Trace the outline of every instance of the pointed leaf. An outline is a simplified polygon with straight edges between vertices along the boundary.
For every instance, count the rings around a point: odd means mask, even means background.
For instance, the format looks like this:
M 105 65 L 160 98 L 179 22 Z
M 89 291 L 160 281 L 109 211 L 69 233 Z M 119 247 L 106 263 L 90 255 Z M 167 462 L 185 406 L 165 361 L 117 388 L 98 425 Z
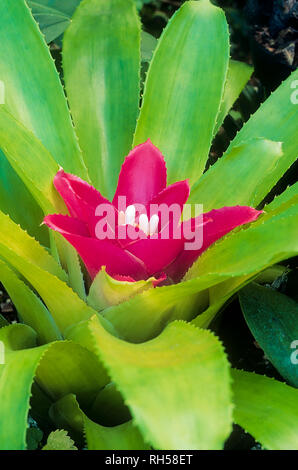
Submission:
M 9 324 L 9 322 L 3 317 L 4 316 L 0 314 L 0 328 L 2 328 L 4 326 L 8 326 Z
M 237 99 L 251 76 L 253 72 L 253 67 L 243 62 L 236 61 L 234 60 L 230 60 L 229 65 L 226 81 L 224 92 L 219 114 L 218 113 L 217 120 L 214 135 L 217 133 L 229 111 L 232 107 L 234 103 Z
M 184 283 L 175 285 L 155 288 L 141 293 L 123 303 L 108 308 L 101 312 L 105 319 L 112 323 L 120 337 L 129 341 L 139 343 L 155 337 L 159 334 L 168 323 L 176 319 L 188 321 L 192 320 L 194 316 L 194 305 L 190 306 L 188 302 L 189 296 L 193 294 L 193 290 L 189 291 Z M 176 308 L 179 304 L 181 308 Z
M 32 285 L 39 294 L 47 306 L 61 332 L 66 328 L 74 324 L 87 319 L 97 313 L 83 301 L 64 281 L 67 277 L 65 273 L 51 256 L 33 239 L 26 234 L 21 228 L 17 226 L 6 216 L 0 212 L 0 221 L 2 230 L 0 233 L 0 255 L 4 260 L 21 273 L 24 278 Z M 110 323 L 103 319 L 104 324 L 111 330 Z M 65 302 L 60 302 L 62 298 Z
M 31 5 L 33 2 L 35 5 L 39 5 L 39 8 L 44 7 L 50 7 L 69 17 L 70 19 L 81 0 L 64 0 L 62 3 L 61 0 L 34 0 L 34 2 L 30 1 Z
M 154 50 L 157 44 L 157 40 L 155 37 L 148 33 L 142 30 L 141 35 L 141 58 L 142 62 L 146 62 L 150 63 L 153 53 Z
M 217 313 L 229 299 L 233 295 L 237 292 L 255 277 L 256 277 L 256 273 L 237 277 L 234 277 L 210 288 L 208 294 L 210 303 L 209 307 L 204 313 L 199 315 L 194 321 L 196 326 L 206 328 Z M 278 196 L 268 205 L 264 209 L 265 213 L 262 217 L 260 221 L 261 224 L 273 217 L 280 215 L 281 218 L 286 214 L 297 212 L 297 186 L 293 185 L 286 190 L 285 192 Z M 280 267 L 275 266 L 270 268 L 273 272 L 274 278 L 278 277 L 281 273 Z M 264 275 L 262 272 L 258 277 L 258 282 L 262 282 L 259 276 L 265 277 L 265 282 L 273 282 L 274 279 L 266 281 L 268 272 L 264 271 Z M 258 220 L 255 225 L 259 224 Z
M 0 366 L 0 410 L 1 422 L 6 424 L 0 428 L 0 450 L 24 450 L 26 446 L 26 432 L 31 388 L 35 374 L 37 380 L 52 399 L 56 400 L 73 391 L 82 401 L 84 406 L 92 401 L 99 389 L 107 383 L 106 375 L 99 362 L 93 354 L 77 344 L 61 341 L 34 348 L 34 339 L 33 330 L 25 325 L 14 324 L 0 330 L 0 340 L 7 341 L 7 336 L 11 341 L 6 350 L 5 364 Z M 16 330 L 20 330 L 16 341 Z
M 87 176 L 74 133 L 62 87 L 51 56 L 24 0 L 13 2 L 3 0 L 0 5 L 0 39 L 1 43 L 0 58 L 0 80 L 4 84 L 5 98 L 5 107 L 23 124 L 37 136 L 60 164 L 86 178 Z M 11 167 L 5 160 L 1 151 L 0 198 L 0 206 L 3 211 L 10 213 L 12 217 L 33 235 L 37 234 L 39 239 L 45 244 L 49 243 L 46 229 L 37 230 L 41 214 L 37 205 Z M 14 47 L 16 43 L 20 44 L 21 49 Z M 9 191 L 4 190 L 9 184 Z
M 0 237 L 0 244 L 3 257 L 7 256 L 7 261 L 12 264 L 12 260 L 9 256 L 9 252 L 21 257 L 25 260 L 53 274 L 61 279 L 66 280 L 67 276 L 52 256 L 40 244 L 17 225 L 6 215 L 0 211 L 0 222 L 1 226 Z
M 41 301 L 27 285 L 17 277 L 17 276 L 5 263 L 0 260 L 0 280 L 8 293 L 22 320 L 26 324 L 32 327 L 36 331 L 39 344 L 42 344 L 57 340 L 62 338 L 60 333 L 54 321 L 46 307 Z
M 48 228 L 39 225 L 43 217 L 43 213 L 41 209 L 34 200 L 31 194 L 22 181 L 12 168 L 10 164 L 2 151 L 0 149 L 0 174 L 5 175 L 1 181 L 0 188 L 0 210 L 5 213 L 10 215 L 13 221 L 20 224 L 24 230 L 28 231 L 29 234 L 37 239 L 45 246 L 49 246 L 49 239 Z M 23 204 L 19 204 L 21 200 Z
M 0 255 L 24 276 L 28 282 L 32 285 L 44 301 L 60 331 L 63 333 L 65 329 L 75 323 L 82 321 L 91 317 L 95 312 L 92 308 L 87 305 L 67 284 L 59 279 L 55 276 L 24 258 L 10 250 L 4 247 L 0 243 Z
M 272 174 L 279 162 L 283 157 L 282 147 L 280 143 L 261 139 L 254 139 L 232 148 L 229 152 L 225 154 L 212 166 L 207 171 L 195 184 L 192 190 L 188 203 L 199 203 L 203 204 L 204 212 L 225 206 L 246 205 L 256 207 L 271 189 L 274 184 L 282 175 L 280 172 L 276 180 L 272 179 Z
M 293 204 L 297 202 L 298 190 L 298 182 L 288 187 L 282 194 L 275 197 L 273 201 L 269 204 L 266 205 L 264 209 L 266 211 L 275 211 L 278 209 L 282 209 L 286 207 L 285 204 L 289 205 Z
M 82 435 L 84 433 L 87 444 L 88 450 L 143 450 L 149 448 L 144 442 L 140 433 L 137 428 L 133 425 L 132 421 L 116 426 L 108 427 L 102 426 L 89 419 L 82 411 L 79 407 L 78 403 L 74 395 L 67 395 L 53 404 L 49 412 L 52 419 L 58 427 L 62 427 L 71 431 L 75 431 Z
M 113 305 L 119 304 L 139 293 L 154 287 L 156 280 L 153 276 L 146 280 L 135 281 L 120 278 L 119 280 L 113 278 L 107 274 L 105 268 L 102 268 L 96 276 L 90 287 L 87 303 L 93 308 L 98 311 L 100 311 Z
M 115 189 L 122 161 L 131 148 L 138 110 L 139 97 L 140 27 L 135 7 L 131 0 L 90 0 L 81 3 L 74 15 L 70 26 L 64 35 L 63 52 L 63 60 L 67 93 L 79 140 L 93 184 L 106 196 L 111 198 Z
M 82 272 L 81 264 L 79 256 L 76 250 L 59 234 L 55 233 L 54 237 L 57 244 L 60 248 L 59 252 L 61 260 L 65 262 L 67 273 L 68 271 L 69 284 L 82 300 L 86 301 L 86 293 L 83 273 Z
M 251 331 L 259 345 L 264 351 L 267 357 L 289 384 L 298 387 L 298 366 L 292 358 L 294 352 L 292 347 L 296 340 L 298 348 L 298 303 L 285 295 L 267 287 L 263 287 L 256 284 L 251 284 L 240 291 L 239 297 L 242 310 L 246 321 Z
M 85 415 L 84 420 L 84 430 L 87 442 L 88 450 L 151 450 L 150 446 L 145 444 L 141 434 L 137 428 L 134 425 L 132 421 L 113 427 L 105 427 L 101 426 L 88 419 Z
M 248 230 L 237 233 L 216 244 L 204 253 L 188 272 L 185 278 L 190 278 L 196 275 L 199 265 L 202 270 L 201 275 L 204 279 L 204 271 L 216 272 L 219 277 L 225 272 L 221 283 L 212 283 L 210 292 L 210 308 L 203 315 L 199 315 L 193 322 L 196 326 L 207 327 L 218 311 L 230 297 L 243 287 L 252 279 L 263 270 L 274 264 L 297 254 L 297 204 L 296 206 L 296 215 L 291 212 L 291 207 L 277 216 L 266 219 L 266 215 Z M 223 254 L 225 250 L 227 257 Z
M 37 336 L 35 331 L 27 325 L 16 323 L 10 324 L 5 327 L 1 328 L 0 333 L 0 340 L 3 345 L 4 343 L 4 364 L 6 364 L 7 355 L 12 351 L 15 351 L 30 348 L 36 346 L 36 340 Z
M 34 135 L 23 126 L 9 113 L 4 109 L 0 107 L 0 146 L 9 162 L 45 213 L 51 212 L 56 209 L 58 211 L 62 210 L 64 205 L 56 191 L 53 185 L 53 178 L 60 168 L 48 151 Z
M 67 280 L 67 276 L 52 256 L 49 255 L 47 251 L 17 225 L 12 222 L 9 218 L 0 212 L 0 221 L 1 225 L 0 240 L 0 256 L 8 263 L 20 272 L 36 290 L 42 298 L 50 311 L 60 331 L 77 321 L 83 320 L 92 316 L 95 312 L 92 308 L 87 306 L 63 280 Z M 60 299 L 66 299 L 66 304 L 62 303 Z
M 169 182 L 190 178 L 191 184 L 201 175 L 204 170 L 223 93 L 229 58 L 228 28 L 223 11 L 213 5 L 207 0 L 185 2 L 172 18 L 162 35 L 155 50 L 147 77 L 143 101 L 133 145 L 139 144 L 150 138 L 154 145 L 158 146 L 166 158 Z
M 218 277 L 223 276 L 222 280 L 229 276 L 244 275 L 255 272 L 256 273 L 277 262 L 295 255 L 298 249 L 297 226 L 298 214 L 294 215 L 286 211 L 279 217 L 273 217 L 264 223 L 262 222 L 262 218 L 250 227 L 233 233 L 211 246 L 194 264 L 187 274 L 185 279 L 191 279 L 196 277 L 212 276 L 212 273 L 217 273 Z
M 52 344 L 40 363 L 36 372 L 36 379 L 37 383 L 50 399 L 55 401 L 70 393 L 74 393 L 80 403 L 85 408 L 91 405 L 99 390 L 105 386 L 109 381 L 106 371 L 98 359 L 95 354 L 76 343 L 69 341 L 60 341 Z
M 96 344 L 96 349 L 99 357 L 103 362 L 131 410 L 134 421 L 139 428 L 145 440 L 158 449 L 220 449 L 230 432 L 232 407 L 230 393 L 229 366 L 221 344 L 214 335 L 205 330 L 199 330 L 188 324 L 181 322 L 176 322 L 169 325 L 160 336 L 149 342 L 137 345 L 124 342 L 112 336 L 101 327 L 97 318 L 93 317 L 88 324 Z
M 230 145 L 229 150 L 239 144 L 253 138 L 263 138 L 271 140 L 278 141 L 283 143 L 283 156 L 277 163 L 271 174 L 272 187 L 276 183 L 281 176 L 295 161 L 297 157 L 296 135 L 298 124 L 298 119 L 297 106 L 292 98 L 294 92 L 291 86 L 298 77 L 298 69 L 287 78 L 256 112 L 242 128 Z
M 27 417 L 29 406 L 30 391 L 35 371 L 41 356 L 46 351 L 47 345 L 31 349 L 19 351 L 12 353 L 8 351 L 8 346 L 6 343 L 5 356 L 5 364 L 0 366 L 0 409 L 1 423 L 6 423 L 0 427 L 0 450 L 24 450 L 26 447 L 26 439 Z M 18 349 L 27 348 L 35 346 L 33 330 L 25 325 L 14 324 L 0 329 L 0 341 L 6 341 L 2 334 L 9 334 L 15 341 L 15 331 L 20 330 L 22 341 L 23 344 L 11 344 L 11 349 Z
M 60 36 L 66 29 L 70 22 L 70 17 L 63 13 L 57 9 L 42 4 L 34 1 L 28 0 L 27 3 L 30 8 L 35 19 L 38 23 L 41 30 L 45 36 L 45 39 L 48 44 Z M 46 2 L 49 4 L 51 2 Z
M 5 106 L 10 113 L 26 127 L 33 132 L 53 156 L 56 161 L 68 171 L 87 178 L 86 172 L 74 132 L 62 86 L 49 51 L 28 7 L 23 0 L 12 2 L 8 0 L 2 0 L 0 6 L 0 39 L 1 43 L 0 60 L 0 75 L 5 87 Z M 22 45 L 21 53 L 15 46 L 16 41 Z
M 236 370 L 232 370 L 234 402 L 235 403 L 234 416 L 235 422 L 241 426 L 247 431 L 268 450 L 298 450 L 298 435 L 297 431 L 298 409 L 298 390 L 278 381 L 252 373 Z

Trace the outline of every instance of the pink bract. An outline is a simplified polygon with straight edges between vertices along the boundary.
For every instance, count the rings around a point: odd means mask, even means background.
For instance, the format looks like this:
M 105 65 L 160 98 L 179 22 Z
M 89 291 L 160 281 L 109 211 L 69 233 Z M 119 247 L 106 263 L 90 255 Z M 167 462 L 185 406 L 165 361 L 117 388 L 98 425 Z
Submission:
M 171 235 L 166 239 L 161 236 L 166 229 L 159 220 L 155 235 L 147 235 L 138 226 L 142 212 L 149 220 L 155 212 L 150 211 L 150 206 L 164 204 L 168 206 L 176 203 L 182 211 L 190 192 L 188 181 L 181 181 L 167 186 L 167 174 L 165 161 L 160 151 L 149 140 L 134 148 L 126 158 L 122 166 L 115 195 L 112 202 L 103 197 L 96 189 L 78 177 L 59 170 L 54 179 L 54 185 L 66 204 L 70 216 L 56 214 L 45 216 L 44 223 L 52 229 L 60 233 L 79 253 L 92 279 L 96 276 L 101 267 L 105 266 L 108 273 L 119 280 L 122 276 L 136 281 L 153 276 L 163 279 L 165 273 L 171 281 L 179 282 L 198 256 L 217 240 L 237 227 L 251 222 L 257 219 L 262 212 L 246 206 L 225 207 L 205 213 L 202 217 L 193 218 L 179 224 L 182 234 L 178 239 Z M 136 230 L 139 230 L 141 237 L 133 240 L 129 234 L 129 223 L 125 227 L 125 237 L 120 239 L 117 235 L 121 216 L 117 206 L 119 197 L 126 197 L 126 207 L 141 204 L 145 207 L 136 214 Z M 115 218 L 117 228 L 110 228 L 111 238 L 100 239 L 96 237 L 96 225 L 101 218 L 95 215 L 96 208 L 103 204 Z M 203 230 L 203 242 L 200 248 L 192 250 L 185 250 L 185 242 L 191 243 L 191 239 L 186 240 L 183 235 L 187 228 L 196 236 L 196 231 Z M 170 229 L 175 229 L 173 220 L 169 220 Z

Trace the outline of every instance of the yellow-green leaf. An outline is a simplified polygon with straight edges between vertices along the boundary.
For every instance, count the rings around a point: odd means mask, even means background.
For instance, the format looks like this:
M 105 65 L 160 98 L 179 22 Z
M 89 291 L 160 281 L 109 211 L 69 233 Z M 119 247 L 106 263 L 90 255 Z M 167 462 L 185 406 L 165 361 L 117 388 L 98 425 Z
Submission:
M 127 343 L 112 336 L 102 328 L 97 318 L 93 317 L 89 323 L 89 329 L 94 339 L 96 351 L 131 410 L 134 422 L 139 428 L 145 440 L 150 443 L 157 449 L 221 449 L 231 430 L 231 417 L 232 409 L 230 389 L 229 365 L 221 344 L 211 332 L 197 329 L 185 322 L 173 322 L 155 339 L 142 344 Z
M 169 182 L 190 178 L 191 183 L 197 180 L 204 170 L 215 128 L 216 118 L 220 108 L 229 61 L 229 48 L 228 29 L 224 12 L 206 0 L 185 2 L 172 18 L 163 33 L 155 50 L 148 72 L 142 106 L 134 140 L 134 145 L 142 143 L 149 138 L 164 154 L 167 165 Z
M 236 370 L 232 370 L 234 402 L 235 403 L 234 416 L 235 422 L 241 426 L 247 431 L 268 450 L 298 450 L 298 434 L 297 430 L 298 414 L 298 390 L 278 381 L 253 373 Z
M 65 34 L 63 44 L 63 61 L 67 94 L 80 143 L 92 182 L 106 197 L 113 197 L 122 161 L 130 150 L 138 112 L 139 100 L 140 34 L 140 25 L 135 6 L 131 0 L 85 0 L 79 5 Z

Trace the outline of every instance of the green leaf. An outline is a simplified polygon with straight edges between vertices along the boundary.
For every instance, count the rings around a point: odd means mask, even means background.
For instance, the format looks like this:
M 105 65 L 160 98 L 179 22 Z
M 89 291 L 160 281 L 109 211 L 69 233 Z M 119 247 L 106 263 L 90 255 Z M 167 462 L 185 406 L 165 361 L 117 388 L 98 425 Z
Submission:
M 66 15 L 60 11 L 54 8 L 50 8 L 49 6 L 43 5 L 38 2 L 28 0 L 27 3 L 30 8 L 35 19 L 38 23 L 41 30 L 45 36 L 45 39 L 48 44 L 60 36 L 66 29 L 70 22 L 70 17 Z
M 282 194 L 276 197 L 275 200 L 276 204 L 274 208 L 267 210 L 267 206 L 264 207 L 264 214 L 262 218 L 256 221 L 256 225 L 260 224 L 262 219 L 262 222 L 266 222 L 274 219 L 276 220 L 282 218 L 286 215 L 287 217 L 294 216 L 298 216 L 298 194 L 291 191 L 285 190 L 286 194 Z
M 242 91 L 246 84 L 250 78 L 253 72 L 253 67 L 243 62 L 236 61 L 234 60 L 230 60 L 229 65 L 226 81 L 223 97 L 214 132 L 214 136 L 221 126 L 225 118 Z
M 157 44 L 157 40 L 155 37 L 148 33 L 142 30 L 141 35 L 141 58 L 142 62 L 150 62 L 155 48 Z
M 297 226 L 297 222 L 298 214 L 292 215 L 286 211 L 279 217 L 273 217 L 263 222 L 261 216 L 258 221 L 247 229 L 241 229 L 220 240 L 203 253 L 190 269 L 184 279 L 192 279 L 198 277 L 211 276 L 212 278 L 215 274 L 224 281 L 226 277 L 251 274 L 259 272 L 272 264 L 295 255 L 298 249 Z
M 60 331 L 63 333 L 65 329 L 73 324 L 90 318 L 95 312 L 91 307 L 88 307 L 86 303 L 65 283 L 52 274 L 43 269 L 10 250 L 0 245 L 0 255 L 8 261 L 16 269 L 22 274 L 38 293 L 45 303 Z
M 298 304 L 293 300 L 285 295 L 267 287 L 263 287 L 256 284 L 251 284 L 241 290 L 239 297 L 243 314 L 248 325 L 257 342 L 264 351 L 267 357 L 273 364 L 279 372 L 287 381 L 291 385 L 298 387 L 298 368 L 296 363 L 292 359 L 294 352 L 292 346 L 297 341 L 298 348 Z
M 39 428 L 35 427 L 32 427 L 27 429 L 26 440 L 27 446 L 27 450 L 37 450 L 43 437 L 43 433 Z
M 247 431 L 268 450 L 298 450 L 298 436 L 297 431 L 298 409 L 298 390 L 287 385 L 269 378 L 252 373 L 236 370 L 232 370 L 234 402 L 235 403 L 234 416 L 234 420 Z
M 109 381 L 106 371 L 95 355 L 83 346 L 71 341 L 60 341 L 52 344 L 40 363 L 36 372 L 36 382 L 40 387 L 52 401 L 56 401 L 69 393 L 74 393 L 80 403 L 84 408 L 90 406 L 94 400 L 99 390 L 105 386 Z
M 46 250 L 42 247 L 19 227 L 14 224 L 9 218 L 0 212 L 0 221 L 2 230 L 0 233 L 0 256 L 11 266 L 15 268 L 34 288 L 39 294 L 47 306 L 53 317 L 59 329 L 63 334 L 64 329 L 74 324 L 87 319 L 96 313 L 93 309 L 86 304 L 64 281 L 67 277 L 64 272 L 52 257 L 48 254 Z M 103 321 L 109 330 L 111 328 L 109 322 L 103 319 Z M 62 298 L 65 302 L 60 302 Z
M 229 58 L 229 45 L 227 24 L 223 11 L 205 0 L 185 2 L 169 22 L 159 41 L 148 71 L 143 101 L 133 145 L 139 144 L 150 138 L 155 146 L 160 148 L 166 159 L 169 183 L 189 177 L 192 184 L 204 170 L 223 93 Z
M 154 281 L 157 280 L 153 277 L 148 278 L 146 281 L 144 280 L 129 282 L 121 280 L 120 281 L 113 278 L 107 274 L 104 266 L 98 273 L 92 283 L 89 292 L 87 303 L 93 308 L 98 311 L 105 309 L 113 305 L 119 304 L 139 293 L 154 287 Z
M 0 239 L 0 246 L 1 256 L 7 260 L 7 262 L 13 264 L 13 256 L 24 258 L 23 260 L 33 264 L 47 271 L 61 279 L 66 280 L 67 276 L 52 256 L 40 244 L 17 225 L 6 215 L 0 211 L 0 222 L 1 226 Z
M 32 327 L 36 331 L 39 344 L 42 344 L 61 339 L 61 335 L 54 321 L 46 307 L 41 301 L 27 285 L 17 277 L 17 276 L 5 263 L 0 260 L 0 278 L 1 282 L 7 291 L 23 322 Z
M 142 450 L 150 448 L 144 442 L 142 437 L 137 428 L 133 425 L 132 421 L 127 422 L 117 426 L 106 427 L 98 424 L 91 420 L 82 412 L 74 395 L 70 394 L 53 404 L 49 412 L 52 419 L 56 424 L 80 435 L 84 433 L 88 450 Z
M 223 155 L 198 181 L 193 188 L 188 203 L 203 203 L 205 212 L 226 206 L 243 205 L 248 205 L 256 207 L 263 199 L 277 181 L 282 175 L 277 173 L 277 179 L 273 179 L 272 175 L 283 156 L 282 148 L 280 143 L 262 139 L 253 139 L 234 147 L 228 152 Z
M 49 309 L 57 325 L 61 332 L 67 327 L 75 323 L 88 318 L 96 312 L 84 302 L 64 281 L 68 279 L 65 273 L 53 258 L 47 251 L 17 225 L 12 222 L 9 218 L 0 212 L 0 221 L 1 225 L 0 240 L 0 256 L 8 263 L 21 273 L 25 278 L 35 289 L 39 294 Z M 65 299 L 65 304 L 60 300 Z
M 5 131 L 0 132 L 0 145 L 5 151 L 5 155 L 36 201 L 43 210 L 45 215 L 51 212 L 66 213 L 66 208 L 62 200 L 56 191 L 53 184 L 53 180 L 59 168 L 57 164 L 53 159 L 51 155 L 36 137 L 24 127 L 20 124 L 8 113 L 2 108 L 0 111 L 0 122 L 4 123 L 0 127 Z M 50 234 L 51 246 L 53 254 L 58 260 L 60 255 L 62 263 L 69 273 L 69 279 L 70 283 L 83 299 L 85 299 L 85 293 L 80 265 L 76 251 L 58 234 Z M 43 219 L 42 215 L 36 223 L 38 226 Z M 57 251 L 56 243 L 60 249 Z
M 253 273 L 245 271 L 244 275 L 234 276 L 218 284 L 211 286 L 209 290 L 209 300 L 210 304 L 208 309 L 202 314 L 197 317 L 193 322 L 199 327 L 207 327 L 217 313 L 229 299 L 250 281 L 258 276 L 257 281 L 264 282 L 261 280 L 259 281 L 260 275 L 264 278 L 266 282 L 274 282 L 266 279 L 267 275 L 266 271 L 260 274 L 260 270 Z M 297 217 L 297 195 L 289 188 L 282 194 L 274 199 L 275 209 L 271 211 L 269 205 L 264 207 L 265 214 L 257 221 L 253 224 L 252 228 L 255 228 L 259 225 L 263 225 L 268 222 L 274 222 L 274 226 L 278 228 L 278 222 L 277 217 L 293 217 L 288 220 L 295 224 L 295 214 Z M 276 260 L 278 262 L 291 256 L 291 251 L 281 251 Z M 294 229 L 292 233 L 290 230 L 289 237 L 293 236 L 289 246 L 297 237 Z M 275 277 L 281 274 L 279 269 L 270 268 L 275 272 Z M 270 241 L 264 240 L 264 244 L 271 243 L 269 229 L 267 235 Z M 252 237 L 251 243 L 252 249 L 255 245 Z M 282 247 L 282 236 L 280 243 L 279 251 Z M 278 238 L 273 244 L 279 245 Z M 249 258 L 245 262 L 249 267 Z M 260 259 L 263 257 L 260 249 Z M 274 253 L 274 247 L 271 252 Z M 285 232 L 285 240 L 287 236 Z M 273 259 L 272 264 L 275 264 Z M 267 267 L 271 266 L 268 263 Z M 265 228 L 263 233 L 265 234 Z
M 35 380 L 32 385 L 31 391 L 30 406 L 31 407 L 30 411 L 30 415 L 41 428 L 45 430 L 49 429 L 49 417 L 48 413 L 49 409 L 52 404 L 52 400 L 45 394 L 37 384 Z
M 113 427 L 102 427 L 85 417 L 84 420 L 84 427 L 88 450 L 150 450 L 150 446 L 146 445 L 138 429 L 134 426 L 132 421 Z
M 205 311 L 200 313 L 193 321 L 196 326 L 202 328 L 207 328 L 216 315 L 222 308 L 229 299 L 235 294 L 243 287 L 254 279 L 259 277 L 263 275 L 268 270 L 266 270 L 258 274 L 250 274 L 243 276 L 232 276 L 225 281 L 219 283 L 212 286 L 208 289 L 209 303 L 209 307 Z
M 138 111 L 139 101 L 140 25 L 135 6 L 131 0 L 89 0 L 81 3 L 75 13 L 70 26 L 64 35 L 63 50 L 63 61 L 65 76 L 66 89 L 80 144 L 93 184 L 106 196 L 112 197 L 115 190 L 119 172 L 124 156 L 130 151 Z
M 24 0 L 13 2 L 3 0 L 0 5 L 0 39 L 1 43 L 0 58 L 0 76 L 5 88 L 5 107 L 17 119 L 36 135 L 59 163 L 68 170 L 87 178 L 85 169 L 73 129 L 62 87 L 51 56 Z M 39 228 L 39 223 L 42 218 L 41 212 L 29 193 L 25 186 L 17 176 L 0 152 L 0 206 L 3 211 L 9 213 L 16 222 L 21 224 L 30 234 L 35 235 L 46 245 L 48 245 L 48 237 L 46 228 Z M 22 50 L 16 49 L 15 44 L 22 44 Z
M 95 346 L 99 357 L 103 362 L 131 410 L 134 422 L 139 428 L 145 440 L 158 449 L 221 449 L 230 432 L 232 407 L 230 393 L 229 365 L 221 344 L 213 334 L 206 330 L 199 330 L 186 323 L 174 322 L 167 326 L 160 336 L 151 341 L 138 345 L 124 342 L 112 336 L 102 328 L 97 318 L 93 317 L 89 322 L 89 328 L 95 341 Z
M 37 336 L 35 331 L 31 327 L 22 324 L 14 323 L 0 329 L 0 341 L 4 344 L 5 350 L 4 360 L 4 364 L 6 364 L 6 353 L 9 353 L 11 351 L 25 349 L 30 348 L 36 346 L 36 340 Z
M 55 175 L 60 168 L 48 151 L 34 135 L 23 126 L 10 114 L 4 109 L 0 107 L 0 146 L 9 162 L 45 213 L 56 211 L 54 210 L 65 212 L 65 207 L 61 199 L 53 186 L 53 180 Z
M 62 86 L 49 51 L 42 37 L 29 9 L 23 0 L 12 2 L 8 0 L 2 0 L 0 4 L 0 39 L 1 43 L 0 58 L 0 75 L 5 87 L 5 107 L 15 118 L 36 135 L 57 162 L 67 171 L 75 173 L 79 176 L 87 178 L 87 174 L 76 139 Z M 22 53 L 15 47 L 16 43 L 26 45 L 26 47 L 22 47 Z
M 5 327 L 3 326 L 8 326 L 9 324 L 9 322 L 3 317 L 4 316 L 0 314 L 0 328 Z
M 69 437 L 66 431 L 62 430 L 57 430 L 55 431 L 50 433 L 47 440 L 47 444 L 41 449 L 44 450 L 78 450 L 76 446 L 74 445 L 74 441 Z
M 28 1 L 29 5 L 34 3 L 34 7 L 39 9 L 40 12 L 42 8 L 46 8 L 46 9 L 50 8 L 55 10 L 59 12 L 59 14 L 67 16 L 69 18 L 71 18 L 75 10 L 81 1 L 82 0 L 63 0 L 63 2 L 60 1 L 62 0 L 34 0 L 34 2 L 32 1 Z
M 5 213 L 9 214 L 13 221 L 20 224 L 29 234 L 37 239 L 45 246 L 49 246 L 49 236 L 47 227 L 39 225 L 43 217 L 43 213 L 41 209 L 32 197 L 29 191 L 16 173 L 12 169 L 10 164 L 1 150 L 0 151 L 0 175 L 6 175 L 1 179 L 0 190 L 0 209 Z M 22 204 L 18 203 L 22 200 Z
M 293 204 L 297 202 L 298 190 L 298 182 L 288 187 L 282 194 L 275 197 L 273 201 L 269 204 L 267 204 L 264 208 L 265 211 L 274 211 L 282 209 L 286 208 L 285 207 L 285 205 L 289 205 Z
M 207 328 L 216 315 L 229 300 L 235 294 L 248 283 L 255 279 L 258 283 L 272 283 L 285 272 L 286 268 L 284 266 L 274 265 L 260 273 L 251 275 L 251 274 L 244 276 L 232 277 L 229 279 L 213 286 L 205 292 L 209 299 L 209 307 L 201 310 L 198 316 L 192 321 L 196 326 L 202 328 Z
M 208 287 L 216 286 L 213 299 L 214 305 L 211 305 L 211 310 L 193 320 L 194 325 L 206 327 L 225 302 L 251 279 L 267 267 L 297 254 L 298 247 L 297 242 L 297 216 L 284 216 L 279 219 L 275 217 L 265 223 L 253 226 L 247 230 L 243 230 L 228 237 L 216 244 L 204 253 L 187 274 L 187 278 L 196 277 L 200 265 L 201 279 L 190 281 L 195 284 L 209 278 Z
M 169 286 L 161 287 L 143 292 L 123 303 L 108 308 L 101 312 L 105 319 L 109 321 L 114 326 L 120 337 L 129 341 L 139 343 L 155 337 L 159 334 L 168 323 L 176 319 L 188 321 L 192 320 L 194 316 L 193 305 L 189 305 L 189 300 L 192 294 L 197 292 L 193 290 L 188 290 L 186 283 Z M 197 291 L 200 291 L 199 287 Z
M 86 293 L 84 279 L 81 267 L 81 262 L 78 254 L 74 247 L 71 246 L 61 235 L 56 232 L 54 235 L 56 242 L 59 248 L 58 252 L 60 256 L 61 261 L 64 262 L 67 273 L 68 271 L 69 284 L 82 300 L 86 301 Z
M 277 163 L 271 174 L 272 186 L 276 183 L 281 176 L 294 162 L 297 156 L 296 135 L 298 124 L 298 119 L 297 106 L 293 103 L 291 99 L 293 92 L 291 85 L 293 81 L 298 79 L 298 69 L 290 75 L 264 103 L 242 128 L 230 145 L 228 151 L 237 145 L 250 139 L 258 137 L 281 142 L 283 143 L 283 156 Z
M 29 402 L 33 380 L 35 376 L 38 383 L 52 400 L 58 400 L 63 396 L 72 392 L 76 394 L 83 406 L 89 406 L 99 390 L 107 383 L 107 376 L 101 365 L 94 354 L 77 344 L 70 342 L 57 342 L 35 348 L 35 335 L 32 329 L 24 325 L 15 324 L 0 329 L 0 339 L 5 345 L 5 364 L 0 366 L 0 410 L 1 422 L 6 424 L 0 428 L 0 450 L 24 450 L 26 446 L 26 439 L 27 417 L 29 409 Z
M 1 418 L 0 439 L 0 450 L 14 450 L 18 449 L 23 450 L 26 448 L 26 439 L 27 417 L 29 406 L 30 391 L 33 378 L 35 371 L 41 356 L 48 346 L 44 346 L 37 348 L 10 353 L 7 349 L 20 349 L 35 346 L 35 337 L 32 329 L 24 325 L 15 324 L 0 329 L 0 340 L 5 342 L 6 346 L 5 353 L 5 364 L 0 366 L 0 412 Z M 8 335 L 13 343 L 7 343 Z M 22 339 L 18 344 L 16 343 L 17 339 Z M 2 336 L 5 335 L 6 339 Z
M 123 398 L 121 394 L 117 389 L 114 383 L 110 382 L 103 389 L 99 391 L 95 400 L 94 401 L 90 410 L 90 414 L 94 419 L 97 423 L 99 421 L 102 425 L 107 426 L 115 426 L 121 423 L 125 423 L 131 419 L 131 415 L 129 409 L 125 404 Z

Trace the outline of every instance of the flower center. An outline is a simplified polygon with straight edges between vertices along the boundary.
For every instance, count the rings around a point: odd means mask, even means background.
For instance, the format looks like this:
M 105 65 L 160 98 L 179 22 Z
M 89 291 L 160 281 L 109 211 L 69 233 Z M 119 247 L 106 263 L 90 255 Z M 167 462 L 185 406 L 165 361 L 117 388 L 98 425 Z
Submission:
M 157 230 L 159 222 L 159 215 L 155 214 L 151 216 L 150 221 L 145 213 L 139 216 L 139 221 L 140 222 L 136 223 L 136 210 L 134 205 L 129 205 L 125 212 L 121 211 L 119 213 L 119 225 L 131 225 L 137 227 L 141 230 L 147 235 L 153 235 Z

